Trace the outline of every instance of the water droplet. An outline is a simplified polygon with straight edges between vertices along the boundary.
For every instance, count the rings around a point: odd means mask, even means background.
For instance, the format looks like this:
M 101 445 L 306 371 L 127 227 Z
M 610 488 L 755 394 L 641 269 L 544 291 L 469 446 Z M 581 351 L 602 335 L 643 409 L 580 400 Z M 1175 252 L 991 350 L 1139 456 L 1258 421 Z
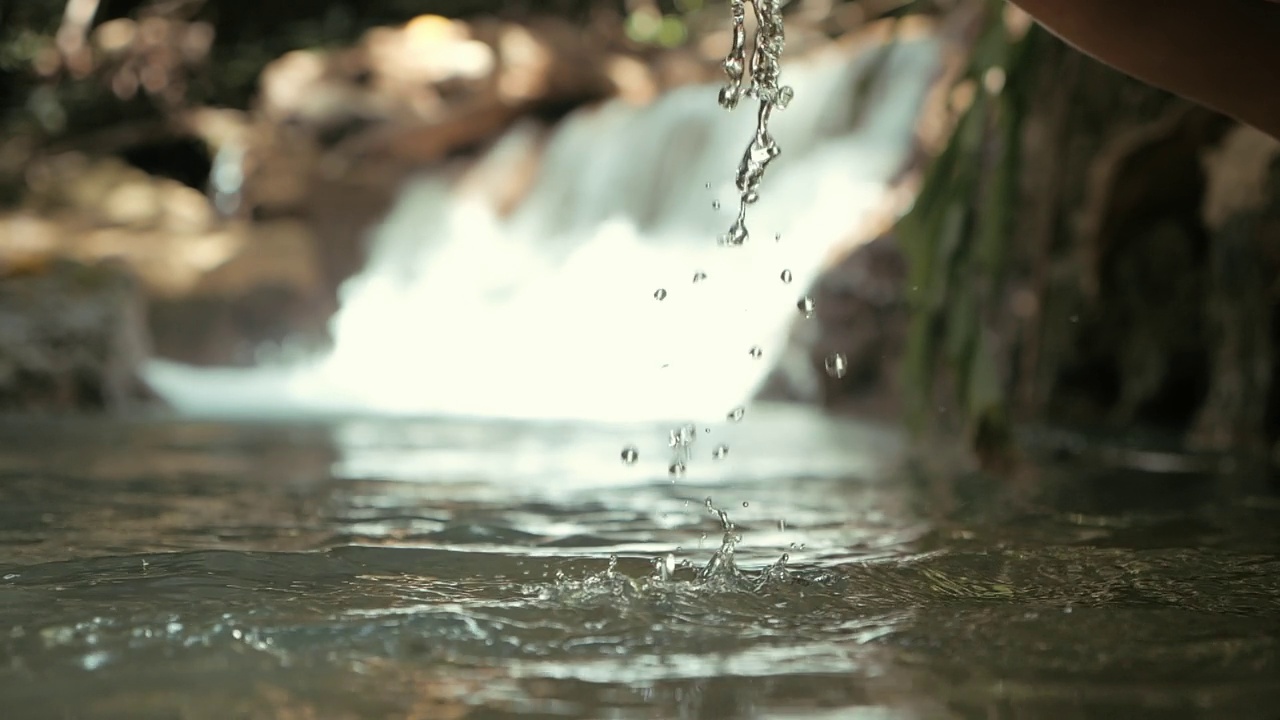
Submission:
M 785 109 L 794 98 L 794 90 L 789 86 L 782 86 L 777 90 L 775 101 L 776 106 L 780 109 Z
M 654 292 L 654 298 L 659 301 L 664 300 L 667 296 L 667 291 L 660 288 Z
M 731 110 L 736 107 L 740 99 L 741 93 L 737 88 L 730 86 L 725 86 L 719 91 L 718 98 L 718 102 L 724 109 Z
M 1079 322 L 1079 316 L 1074 314 L 1069 317 L 1070 322 L 1074 324 Z
M 733 422 L 740 422 L 743 418 L 745 414 L 745 407 L 739 406 L 730 411 L 727 416 L 727 419 Z
M 753 346 L 749 351 L 750 356 L 755 359 L 759 359 L 764 355 L 761 347 L 757 346 Z
M 797 301 L 797 309 L 803 314 L 805 318 L 810 318 L 813 316 L 815 309 L 815 304 L 813 299 L 809 296 L 804 296 Z
M 704 188 L 708 190 L 710 190 L 712 186 L 713 185 L 709 182 L 705 182 L 707 183 L 704 183 Z
M 696 425 L 689 423 L 678 428 L 672 429 L 669 433 L 669 446 L 673 448 L 679 448 L 688 447 L 696 441 L 697 431 Z
M 720 236 L 717 241 L 720 246 L 741 246 L 747 243 L 749 239 L 749 233 L 744 222 L 740 218 L 733 223 L 728 232 Z
M 669 475 L 674 478 L 684 476 L 687 470 L 685 463 L 677 461 L 673 463 L 669 466 Z
M 793 278 L 792 272 L 788 269 L 784 269 L 781 274 L 781 278 L 782 282 L 788 284 L 792 282 Z
M 727 457 L 729 450 L 728 446 L 725 444 L 719 444 L 713 451 L 713 458 L 717 460 L 721 460 Z
M 787 526 L 786 520 L 781 517 L 778 521 L 778 531 L 785 531 Z
M 628 465 L 634 465 L 638 460 L 639 455 L 638 453 L 638 449 L 633 446 L 626 446 L 621 453 L 621 458 L 622 462 Z
M 774 240 L 775 238 L 775 242 L 777 242 L 781 241 L 782 237 L 782 233 L 778 232 L 779 233 L 775 233 Z
M 743 501 L 742 503 L 742 507 L 745 508 L 749 507 L 749 502 L 747 501 Z
M 713 510 L 713 500 L 711 496 L 707 496 L 704 500 L 705 507 L 709 510 Z M 705 533 L 704 536 L 705 538 Z
M 692 278 L 693 283 L 698 283 L 704 281 L 707 277 L 706 273 L 701 271 L 694 272 L 693 279 Z
M 826 358 L 825 367 L 827 373 L 830 377 L 838 379 L 845 377 L 848 370 L 846 357 L 840 353 L 833 353 Z
M 718 210 L 721 208 L 721 204 L 719 200 L 713 200 L 712 202 L 712 206 L 713 210 Z

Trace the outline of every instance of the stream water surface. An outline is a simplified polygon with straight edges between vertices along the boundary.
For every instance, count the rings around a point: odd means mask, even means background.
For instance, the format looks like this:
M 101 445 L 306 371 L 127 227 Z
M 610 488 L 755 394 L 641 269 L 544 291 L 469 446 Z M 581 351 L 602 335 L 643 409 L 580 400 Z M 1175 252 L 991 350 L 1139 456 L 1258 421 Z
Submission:
M 1263 481 L 1202 469 L 1189 460 L 1141 472 L 1098 461 L 1058 460 L 1015 482 L 907 470 L 894 434 L 796 409 L 760 408 L 744 423 L 702 433 L 691 449 L 689 474 L 672 482 L 660 427 L 482 420 L 336 419 L 301 422 L 12 420 L 0 423 L 0 715 L 7 720 L 46 718 L 1136 718 L 1280 718 L 1280 497 Z M 729 565 L 705 571 L 725 535 L 707 497 L 743 537 Z M 635 442 L 640 461 L 627 466 L 618 451 Z M 721 441 L 731 449 L 721 461 L 711 459 Z M 675 570 L 659 580 L 654 564 Z

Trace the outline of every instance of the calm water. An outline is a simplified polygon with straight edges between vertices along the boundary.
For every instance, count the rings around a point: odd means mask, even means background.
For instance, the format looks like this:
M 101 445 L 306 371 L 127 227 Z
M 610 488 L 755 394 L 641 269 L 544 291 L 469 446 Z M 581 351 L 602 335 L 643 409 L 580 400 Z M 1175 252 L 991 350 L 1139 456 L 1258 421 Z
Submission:
M 31 718 L 1091 718 L 1280 718 L 1280 497 L 1265 482 L 1168 466 L 1153 473 L 1064 460 L 1013 483 L 903 469 L 895 436 L 864 426 L 827 422 L 798 411 L 774 410 L 698 437 L 688 478 L 667 478 L 666 428 L 460 421 L 350 420 L 302 423 L 4 421 L 0 432 L 0 717 Z M 708 495 L 732 517 L 743 537 L 735 558 L 742 573 L 699 584 L 694 575 L 720 544 L 721 528 L 702 503 Z M 669 580 L 654 580 L 653 560 L 670 552 L 690 563 Z M 617 458 L 627 443 L 638 445 L 642 461 L 627 468 Z M 762 572 L 785 552 L 791 554 L 787 572 Z M 732 448 L 723 463 L 709 460 L 719 441 Z

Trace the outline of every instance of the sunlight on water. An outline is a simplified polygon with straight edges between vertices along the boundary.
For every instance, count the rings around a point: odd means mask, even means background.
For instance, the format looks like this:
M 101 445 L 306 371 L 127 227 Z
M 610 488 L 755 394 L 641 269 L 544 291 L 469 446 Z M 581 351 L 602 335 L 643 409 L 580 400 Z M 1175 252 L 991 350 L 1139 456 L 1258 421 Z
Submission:
M 801 98 L 771 122 L 788 153 L 771 166 L 768 191 L 752 205 L 752 221 L 764 238 L 780 234 L 781 242 L 753 242 L 734 249 L 715 244 L 727 220 L 710 202 L 733 199 L 738 190 L 727 169 L 756 130 L 756 116 L 721 111 L 713 86 L 682 88 L 641 109 L 618 102 L 574 113 L 557 128 L 545 149 L 537 185 L 511 217 L 500 217 L 485 200 L 456 191 L 447 178 L 429 175 L 410 184 L 377 234 L 367 269 L 343 288 L 333 352 L 298 365 L 250 370 L 201 370 L 164 362 L 152 363 L 147 376 L 165 397 L 186 412 L 251 414 L 333 411 L 609 419 L 723 418 L 727 408 L 747 403 L 766 374 L 795 314 L 796 292 L 812 283 L 831 249 L 854 234 L 907 156 L 915 117 L 938 59 L 934 40 L 901 40 L 860 125 L 852 128 L 854 87 L 870 63 L 868 50 L 850 59 L 835 51 L 788 67 L 788 80 Z M 535 142 L 529 127 L 519 127 L 504 140 L 508 148 Z M 507 156 L 497 150 L 486 161 L 499 165 Z M 783 266 L 794 285 L 777 282 Z M 760 360 L 748 354 L 754 345 L 763 349 Z
M 0 419 L 0 716 L 11 718 L 463 718 L 909 718 L 918 720 L 1019 717 L 1071 720 L 1096 717 L 1272 720 L 1280 655 L 1280 503 L 1262 481 L 1112 470 L 1078 463 L 1046 468 L 1034 493 L 994 478 L 951 476 L 942 484 L 893 468 L 891 436 L 851 421 L 825 418 L 811 408 L 761 406 L 745 422 L 710 434 L 742 449 L 770 448 L 703 465 L 688 480 L 670 484 L 661 465 L 620 463 L 616 450 L 631 438 L 659 438 L 639 453 L 662 453 L 668 424 L 380 418 L 244 423 L 197 420 Z

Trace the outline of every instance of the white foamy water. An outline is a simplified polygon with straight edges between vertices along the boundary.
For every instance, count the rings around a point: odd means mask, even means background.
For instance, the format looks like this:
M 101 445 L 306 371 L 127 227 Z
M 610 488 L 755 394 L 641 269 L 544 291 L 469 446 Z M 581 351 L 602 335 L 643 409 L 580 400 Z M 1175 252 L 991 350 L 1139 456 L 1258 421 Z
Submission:
M 786 65 L 784 76 L 796 99 L 772 118 L 771 130 L 782 150 L 751 209 L 752 240 L 739 248 L 716 244 L 737 203 L 734 175 L 743 144 L 755 130 L 756 115 L 746 107 L 729 114 L 717 104 L 718 85 L 679 89 L 642 108 L 615 102 L 576 112 L 555 128 L 543 155 L 534 188 L 511 215 L 502 218 L 485 198 L 458 191 L 452 179 L 429 174 L 409 184 L 374 237 L 369 265 L 343 287 L 332 352 L 290 365 L 243 370 L 199 369 L 156 360 L 147 368 L 147 378 L 177 408 L 188 413 L 245 415 L 341 412 L 626 420 L 684 418 L 714 421 L 750 399 L 781 353 L 798 301 L 832 249 L 857 231 L 906 159 L 919 107 L 939 59 L 935 41 L 901 40 L 856 127 L 854 91 L 874 51 L 855 56 L 832 54 Z M 507 161 L 507 152 L 537 141 L 527 126 L 514 129 L 484 161 L 490 171 Z M 788 285 L 778 278 L 784 267 L 795 279 Z

